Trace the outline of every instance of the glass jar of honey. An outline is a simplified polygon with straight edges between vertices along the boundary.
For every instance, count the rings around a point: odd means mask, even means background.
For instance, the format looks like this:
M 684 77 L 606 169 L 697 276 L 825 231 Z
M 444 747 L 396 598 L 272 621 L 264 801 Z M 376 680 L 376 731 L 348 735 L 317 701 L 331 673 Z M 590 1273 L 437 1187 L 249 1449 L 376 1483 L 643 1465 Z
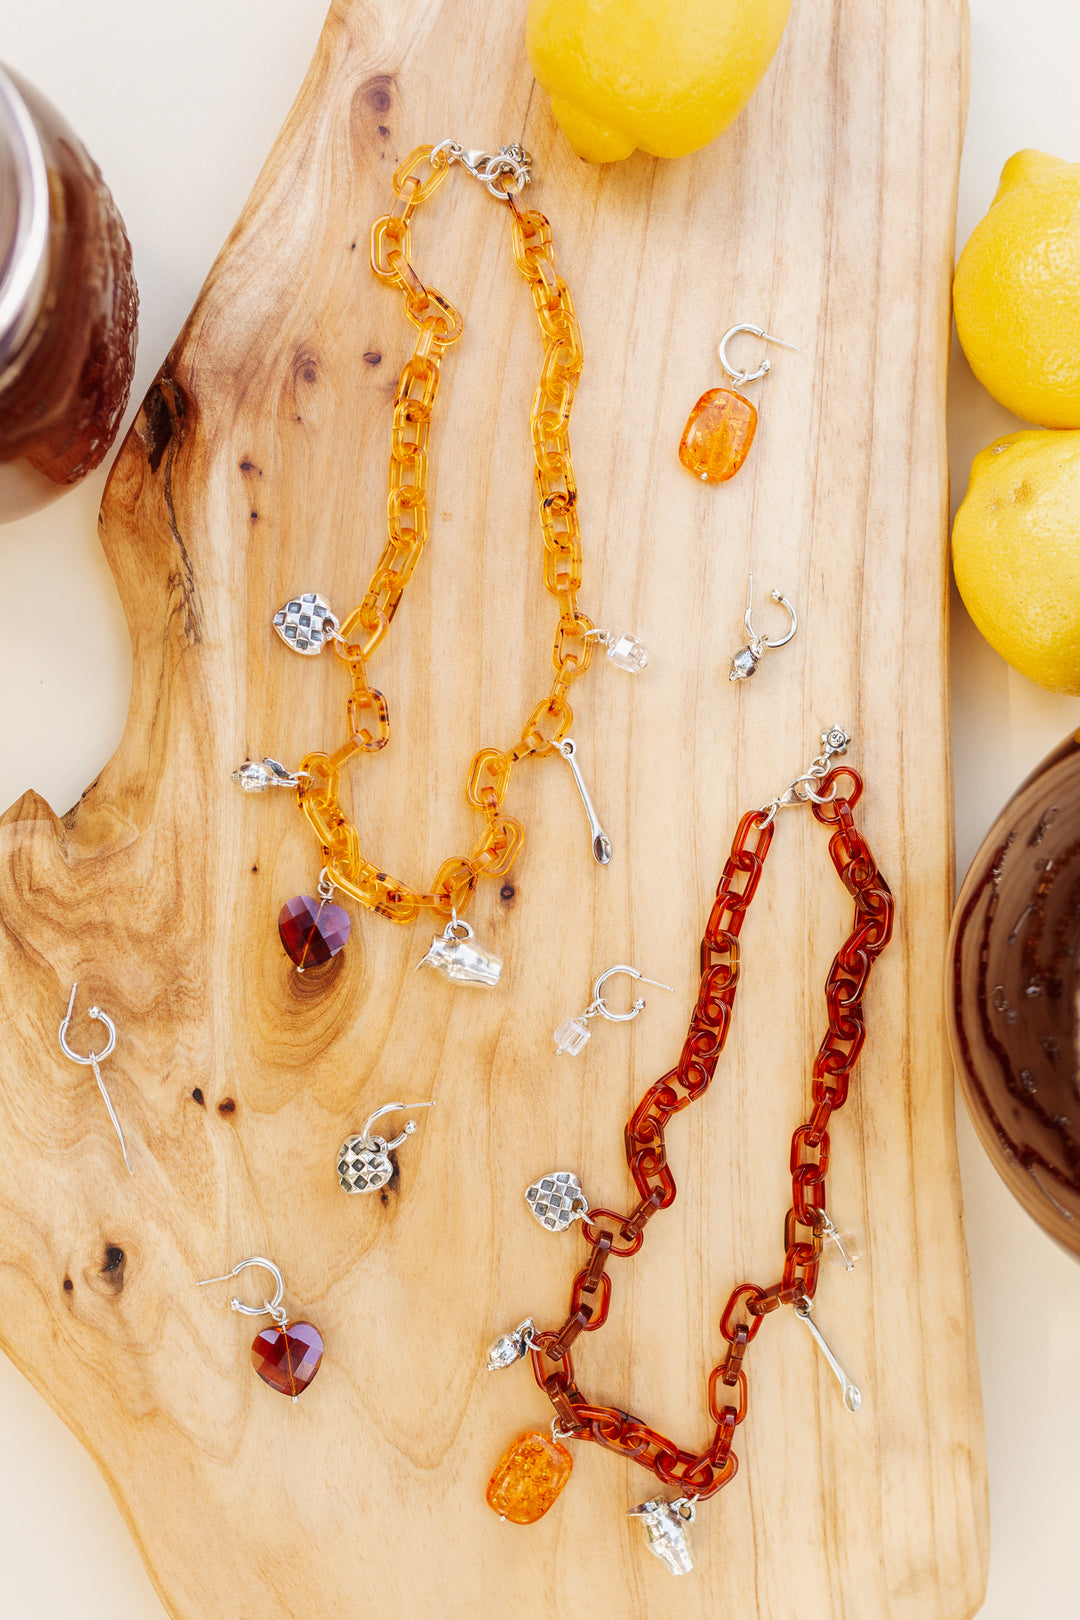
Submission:
M 71 487 L 102 461 L 116 434 L 131 387 L 136 337 L 137 299 L 129 245 L 120 215 L 95 163 L 55 109 L 28 84 L 0 67 L 0 522 L 25 515 Z

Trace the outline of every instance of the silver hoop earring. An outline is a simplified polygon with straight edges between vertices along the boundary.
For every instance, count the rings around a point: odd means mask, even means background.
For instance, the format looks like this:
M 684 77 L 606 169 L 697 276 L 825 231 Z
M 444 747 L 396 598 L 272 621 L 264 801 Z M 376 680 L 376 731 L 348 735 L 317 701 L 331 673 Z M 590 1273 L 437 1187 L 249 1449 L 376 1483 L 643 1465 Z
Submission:
M 592 1035 L 587 1026 L 588 1021 L 598 1015 L 612 1022 L 624 1022 L 634 1020 L 646 1004 L 644 997 L 635 999 L 630 1010 L 624 1013 L 613 1012 L 607 1005 L 601 993 L 605 981 L 614 974 L 627 974 L 636 980 L 671 991 L 672 987 L 647 978 L 632 966 L 619 964 L 608 969 L 598 977 L 593 988 L 593 999 L 578 1017 L 567 1018 L 553 1031 L 557 1054 L 577 1055 Z
M 747 607 L 744 617 L 744 624 L 749 640 L 748 645 L 737 652 L 732 658 L 729 680 L 735 682 L 748 679 L 753 676 L 766 650 L 782 647 L 792 640 L 798 627 L 798 619 L 794 607 L 781 592 L 774 590 L 770 593 L 771 599 L 783 607 L 789 616 L 789 628 L 783 636 L 771 639 L 760 636 L 754 629 L 752 622 L 754 573 L 750 573 Z
M 378 1108 L 369 1116 L 360 1133 L 347 1138 L 339 1150 L 337 1164 L 339 1182 L 343 1191 L 350 1194 L 359 1194 L 377 1191 L 391 1179 L 395 1167 L 388 1154 L 405 1142 L 417 1129 L 416 1121 L 407 1120 L 401 1132 L 392 1140 L 370 1134 L 376 1120 L 390 1113 L 404 1111 L 408 1108 L 426 1108 L 434 1106 L 434 1101 L 409 1103 L 394 1102 Z
M 324 1342 L 317 1328 L 307 1320 L 290 1320 L 282 1306 L 284 1283 L 281 1271 L 273 1262 L 263 1257 L 250 1257 L 241 1261 L 229 1272 L 221 1276 L 199 1281 L 197 1287 L 230 1280 L 249 1266 L 268 1270 L 275 1279 L 275 1294 L 258 1306 L 251 1306 L 236 1298 L 229 1300 L 229 1308 L 245 1316 L 270 1315 L 275 1326 L 262 1329 L 251 1345 L 251 1359 L 258 1376 L 271 1388 L 289 1397 L 295 1402 L 315 1377 L 323 1358 Z
M 91 1066 L 110 1119 L 120 1144 L 126 1166 L 130 1174 L 134 1174 L 130 1161 L 123 1132 L 115 1109 L 103 1080 L 99 1065 L 115 1048 L 117 1037 L 116 1027 L 111 1018 L 96 1006 L 89 1007 L 89 1017 L 104 1024 L 108 1033 L 107 1043 L 100 1052 L 82 1055 L 73 1050 L 67 1040 L 67 1033 L 72 1016 L 78 986 L 76 981 L 72 988 L 67 1012 L 59 1027 L 59 1044 L 64 1055 L 77 1064 Z

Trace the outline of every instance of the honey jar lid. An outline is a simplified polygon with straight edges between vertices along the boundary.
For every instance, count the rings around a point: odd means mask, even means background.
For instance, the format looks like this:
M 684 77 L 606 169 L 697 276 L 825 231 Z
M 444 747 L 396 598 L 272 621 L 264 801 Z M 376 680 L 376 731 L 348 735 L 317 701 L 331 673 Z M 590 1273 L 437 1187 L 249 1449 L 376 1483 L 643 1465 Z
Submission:
M 49 208 L 49 180 L 43 149 L 31 115 L 13 77 L 0 66 L 0 375 L 15 357 L 32 330 L 41 307 L 48 270 Z

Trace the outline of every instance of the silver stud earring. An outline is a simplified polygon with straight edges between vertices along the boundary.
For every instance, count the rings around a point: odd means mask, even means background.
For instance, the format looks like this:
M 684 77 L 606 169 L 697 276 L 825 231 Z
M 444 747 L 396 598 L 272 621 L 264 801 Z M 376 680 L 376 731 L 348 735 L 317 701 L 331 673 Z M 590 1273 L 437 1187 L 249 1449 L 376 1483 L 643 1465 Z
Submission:
M 92 1066 L 96 1081 L 121 1147 L 125 1164 L 130 1174 L 134 1174 L 129 1158 L 123 1132 L 113 1104 L 101 1075 L 99 1064 L 112 1053 L 116 1045 L 117 1033 L 115 1025 L 108 1015 L 95 1006 L 89 1008 L 89 1017 L 104 1024 L 108 1033 L 108 1041 L 100 1052 L 82 1055 L 74 1051 L 67 1042 L 67 1033 L 73 1011 L 77 987 L 77 981 L 72 988 L 67 1012 L 59 1027 L 59 1044 L 63 1053 L 76 1064 Z
M 589 1005 L 579 1016 L 565 1019 L 554 1032 L 557 1054 L 577 1055 L 592 1035 L 587 1026 L 588 1021 L 599 1015 L 610 1021 L 623 1022 L 633 1020 L 646 1005 L 644 998 L 635 999 L 630 1010 L 624 1013 L 613 1012 L 607 1005 L 601 993 L 605 981 L 614 974 L 627 974 L 634 979 L 671 991 L 673 987 L 648 979 L 632 966 L 620 964 L 607 969 L 596 981 L 593 988 L 593 998 Z
M 798 627 L 798 619 L 794 607 L 781 592 L 774 590 L 770 593 L 772 600 L 784 607 L 788 614 L 790 623 L 787 633 L 781 637 L 772 639 L 761 637 L 754 629 L 752 622 L 753 600 L 753 572 L 749 577 L 748 599 L 744 622 L 749 641 L 747 646 L 739 650 L 732 658 L 729 679 L 734 682 L 749 679 L 754 673 L 766 650 L 780 648 L 792 640 Z
M 340 1186 L 348 1194 L 372 1193 L 386 1185 L 393 1175 L 394 1165 L 388 1154 L 403 1143 L 417 1128 L 415 1121 L 407 1120 L 401 1132 L 392 1140 L 370 1134 L 376 1120 L 390 1113 L 434 1106 L 434 1101 L 407 1104 L 393 1102 L 376 1109 L 368 1118 L 359 1134 L 348 1137 L 338 1151 L 337 1169 Z

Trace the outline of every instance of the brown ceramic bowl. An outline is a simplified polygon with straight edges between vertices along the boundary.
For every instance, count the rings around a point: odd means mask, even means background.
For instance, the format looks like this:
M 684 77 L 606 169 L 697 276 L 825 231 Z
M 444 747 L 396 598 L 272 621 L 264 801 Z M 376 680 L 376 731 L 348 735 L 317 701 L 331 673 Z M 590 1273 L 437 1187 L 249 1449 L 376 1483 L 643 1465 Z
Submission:
M 1078 1005 L 1080 950 L 1080 732 L 1064 741 L 1019 788 L 990 830 L 963 883 L 952 924 L 948 956 L 947 1013 L 954 1060 L 967 1105 L 980 1138 L 1003 1179 L 1034 1219 L 1061 1244 L 1080 1255 L 1080 1063 Z

